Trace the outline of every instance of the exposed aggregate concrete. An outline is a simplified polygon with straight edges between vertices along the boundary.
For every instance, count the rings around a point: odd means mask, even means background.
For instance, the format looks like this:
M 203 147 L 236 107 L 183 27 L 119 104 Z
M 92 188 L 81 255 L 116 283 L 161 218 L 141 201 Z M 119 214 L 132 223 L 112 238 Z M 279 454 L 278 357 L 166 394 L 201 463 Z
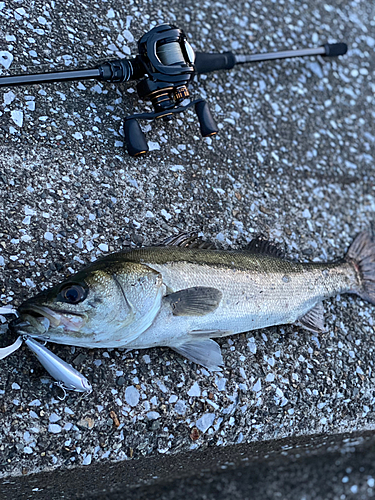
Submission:
M 111 58 L 136 54 L 136 42 L 145 31 L 162 22 L 172 22 L 184 29 L 196 50 L 244 53 L 313 46 L 327 42 L 347 41 L 350 51 L 338 60 L 311 58 L 264 63 L 198 77 L 192 86 L 193 96 L 206 98 L 220 129 L 218 136 L 202 140 L 194 113 L 190 110 L 168 124 L 156 122 L 144 128 L 152 153 L 139 159 L 132 159 L 123 151 L 123 116 L 152 108 L 137 99 L 134 83 L 115 86 L 90 81 L 6 89 L 0 91 L 0 243 L 1 303 L 15 305 L 102 255 L 127 247 L 154 244 L 179 231 L 196 231 L 226 248 L 240 248 L 259 232 L 282 244 L 290 257 L 305 261 L 341 259 L 356 233 L 372 225 L 375 210 L 373 156 L 375 139 L 374 76 L 375 17 L 372 2 L 358 1 L 298 3 L 292 1 L 264 2 L 142 2 L 106 2 L 85 4 L 81 2 L 0 2 L 0 51 L 11 55 L 0 64 L 2 74 L 87 67 Z M 324 302 L 327 333 L 318 337 L 295 326 L 276 327 L 219 340 L 226 365 L 221 374 L 208 373 L 165 348 L 131 352 L 78 349 L 49 345 L 53 351 L 82 371 L 91 381 L 95 392 L 87 398 L 70 393 L 64 403 L 41 366 L 24 347 L 0 363 L 0 473 L 3 477 L 97 463 L 294 436 L 374 429 L 374 307 L 357 298 L 343 296 Z

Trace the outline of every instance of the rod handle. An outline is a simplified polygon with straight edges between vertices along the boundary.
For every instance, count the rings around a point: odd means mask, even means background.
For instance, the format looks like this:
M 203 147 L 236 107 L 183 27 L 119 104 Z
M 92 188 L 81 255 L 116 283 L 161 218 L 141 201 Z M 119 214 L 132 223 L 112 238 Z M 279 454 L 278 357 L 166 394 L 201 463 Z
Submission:
M 196 52 L 195 67 L 196 73 L 201 74 L 223 69 L 231 69 L 235 66 L 236 62 L 235 56 L 232 52 L 218 53 L 208 53 Z
M 339 43 L 328 44 L 323 45 L 325 52 L 324 56 L 327 57 L 334 57 L 346 54 L 348 47 L 346 43 L 341 42 Z

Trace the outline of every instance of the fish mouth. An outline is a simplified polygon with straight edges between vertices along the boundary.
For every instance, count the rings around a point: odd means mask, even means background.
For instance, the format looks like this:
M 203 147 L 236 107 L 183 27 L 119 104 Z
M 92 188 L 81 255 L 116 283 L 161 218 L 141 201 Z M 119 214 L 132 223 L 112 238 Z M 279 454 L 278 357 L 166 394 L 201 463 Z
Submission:
M 39 339 L 51 329 L 58 328 L 65 332 L 77 332 L 85 323 L 87 319 L 86 315 L 82 313 L 77 314 L 66 310 L 55 311 L 46 306 L 29 305 L 20 309 L 22 315 L 18 324 L 19 329 L 22 330 L 29 326 L 37 330 Z M 46 336 L 44 340 L 48 340 Z

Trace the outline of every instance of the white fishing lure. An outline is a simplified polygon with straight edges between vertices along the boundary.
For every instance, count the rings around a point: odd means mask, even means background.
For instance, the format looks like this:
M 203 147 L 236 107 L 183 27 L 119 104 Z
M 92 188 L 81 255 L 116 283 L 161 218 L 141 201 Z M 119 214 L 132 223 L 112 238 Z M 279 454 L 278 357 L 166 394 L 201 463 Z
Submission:
M 21 347 L 23 341 L 36 356 L 40 362 L 48 372 L 57 382 L 60 387 L 65 390 L 72 390 L 78 392 L 92 393 L 92 387 L 88 380 L 83 375 L 44 346 L 32 339 L 27 335 L 22 335 L 22 331 L 20 331 L 21 334 L 14 343 L 4 348 L 0 348 L 0 360 L 5 358 Z M 10 307 L 4 306 L 0 308 L 0 315 L 14 315 L 19 318 L 18 311 Z M 43 325 L 47 330 L 49 326 L 49 319 L 43 318 Z
M 77 370 L 50 351 L 44 346 L 29 337 L 24 337 L 24 342 L 36 356 L 40 362 L 48 372 L 56 381 L 60 383 L 61 387 L 67 390 L 72 390 L 78 392 L 92 393 L 92 387 L 88 380 Z

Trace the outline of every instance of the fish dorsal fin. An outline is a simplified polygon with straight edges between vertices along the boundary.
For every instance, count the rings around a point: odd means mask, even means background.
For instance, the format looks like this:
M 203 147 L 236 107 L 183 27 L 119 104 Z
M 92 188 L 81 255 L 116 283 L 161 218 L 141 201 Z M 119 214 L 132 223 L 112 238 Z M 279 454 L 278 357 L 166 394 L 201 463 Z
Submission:
M 193 288 L 184 289 L 168 295 L 164 299 L 169 302 L 174 316 L 203 316 L 216 310 L 222 298 L 222 292 L 216 288 L 206 287 L 191 287 Z
M 298 320 L 301 325 L 306 329 L 314 333 L 320 333 L 325 332 L 324 323 L 324 310 L 322 302 L 320 302 L 315 306 L 302 317 Z
M 212 371 L 221 371 L 221 366 L 224 365 L 220 347 L 216 342 L 210 339 L 206 339 L 204 340 L 199 340 L 191 342 L 188 342 L 177 347 L 171 346 L 173 350 L 174 350 L 191 361 L 200 365 Z
M 186 248 L 209 249 L 213 249 L 214 247 L 211 242 L 206 241 L 199 237 L 197 233 L 180 233 L 175 236 L 171 236 L 167 238 L 162 242 L 160 246 L 177 246 L 181 248 Z
M 260 236 L 251 240 L 249 244 L 245 247 L 245 251 L 250 253 L 267 255 L 279 258 L 283 258 L 285 257 L 284 253 L 276 244 L 268 241 Z

